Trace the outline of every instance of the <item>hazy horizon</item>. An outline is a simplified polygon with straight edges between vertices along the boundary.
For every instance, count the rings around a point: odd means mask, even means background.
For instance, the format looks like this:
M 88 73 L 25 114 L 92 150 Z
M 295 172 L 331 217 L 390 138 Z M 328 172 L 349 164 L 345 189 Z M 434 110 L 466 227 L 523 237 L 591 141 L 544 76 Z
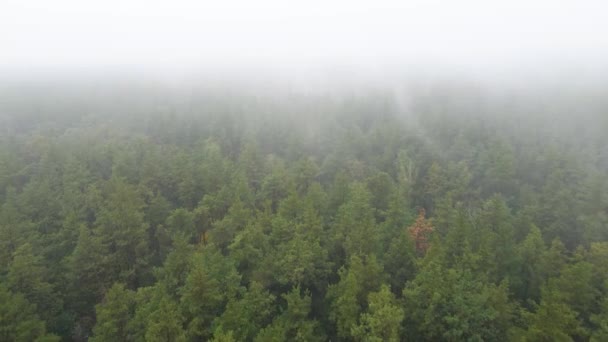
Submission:
M 476 0 L 453 3 L 434 1 L 308 1 L 302 4 L 292 4 L 271 0 L 251 2 L 230 1 L 219 3 L 183 1 L 169 3 L 138 1 L 107 1 L 96 3 L 62 0 L 51 3 L 9 0 L 0 5 L 0 69 L 4 73 L 22 74 L 126 72 L 175 76 L 200 72 L 232 73 L 271 72 L 282 76 L 312 73 L 357 73 L 379 75 L 397 70 L 490 75 L 523 73 L 540 69 L 549 74 L 562 70 L 593 73 L 606 70 L 608 57 L 608 22 L 603 18 L 608 6 L 601 1 L 534 1 L 485 2 Z

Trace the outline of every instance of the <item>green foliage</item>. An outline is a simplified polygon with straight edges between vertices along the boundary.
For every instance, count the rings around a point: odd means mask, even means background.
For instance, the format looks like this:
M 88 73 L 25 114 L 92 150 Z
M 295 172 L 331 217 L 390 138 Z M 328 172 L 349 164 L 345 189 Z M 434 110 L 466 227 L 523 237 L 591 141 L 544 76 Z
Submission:
M 592 316 L 591 319 L 595 327 L 594 331 L 592 333 L 590 341 L 602 341 L 608 338 L 608 301 L 605 297 L 601 302 L 600 310 L 599 313 Z M 608 282 L 606 282 L 603 288 L 605 292 L 608 288 Z
M 352 334 L 356 340 L 365 341 L 377 341 L 375 342 L 385 341 L 396 342 L 400 340 L 400 336 L 401 322 L 404 317 L 404 310 L 397 302 L 389 287 L 384 284 L 379 291 L 370 293 L 368 299 L 369 304 L 368 311 L 360 316 L 360 325 L 352 328 Z
M 158 281 L 171 295 L 176 296 L 178 295 L 180 290 L 185 284 L 190 271 L 192 267 L 197 265 L 197 263 L 193 261 L 194 248 L 185 241 L 181 239 L 177 239 L 173 245 L 173 249 L 167 256 L 162 267 L 155 269 L 155 275 Z
M 134 339 L 129 329 L 129 323 L 133 316 L 135 311 L 135 293 L 125 288 L 124 284 L 116 283 L 109 289 L 101 303 L 96 306 L 96 312 L 97 322 L 93 330 L 93 335 L 89 340 L 93 342 L 102 341 L 128 341 Z
M 232 331 L 230 331 L 226 333 L 222 331 L 221 327 L 215 330 L 213 339 L 211 339 L 211 341 L 216 342 L 234 342 L 236 341 L 234 337 L 232 336 L 234 335 Z
M 386 274 L 389 274 L 388 280 L 392 290 L 400 294 L 407 281 L 412 280 L 415 276 L 417 267 L 416 264 L 416 256 L 414 244 L 405 228 L 398 229 L 397 235 L 391 241 L 387 251 L 384 256 L 384 270 Z
M 290 292 L 282 296 L 286 303 L 286 307 L 281 314 L 277 315 L 271 324 L 265 328 L 261 330 L 254 340 L 258 341 L 323 341 L 323 337 L 319 332 L 319 326 L 317 321 L 309 318 L 311 307 L 311 297 L 309 293 L 306 293 L 302 296 L 299 286 L 293 288 Z
M 187 277 L 183 286 L 179 291 L 181 298 L 181 308 L 184 313 L 187 323 L 189 336 L 209 338 L 212 332 L 211 327 L 212 321 L 222 313 L 227 303 L 234 299 L 239 288 L 240 277 L 237 272 L 233 261 L 223 256 L 215 246 L 211 245 L 193 254 Z
M 573 341 L 578 338 L 583 338 L 585 333 L 580 323 L 577 319 L 577 314 L 560 298 L 560 294 L 556 290 L 546 289 L 544 290 L 541 303 L 533 314 L 528 314 L 524 316 L 529 325 L 527 329 L 518 339 L 525 341 Z
M 198 236 L 195 225 L 195 214 L 183 208 L 173 210 L 167 219 L 165 226 L 166 228 L 174 238 L 177 236 L 182 236 L 189 240 L 194 240 Z
M 156 342 L 168 341 L 169 342 L 179 342 L 186 341 L 186 334 L 182 327 L 182 318 L 177 305 L 167 298 L 163 298 L 160 303 L 158 309 L 154 311 L 147 316 L 148 319 L 147 328 L 145 335 L 145 341 Z
M 6 273 L 9 264 L 16 249 L 28 239 L 32 233 L 33 225 L 30 220 L 25 217 L 18 211 L 16 203 L 16 195 L 13 188 L 8 188 L 5 201 L 0 209 L 0 269 Z
M 405 327 L 407 336 L 412 339 L 439 340 L 455 341 L 460 340 L 502 340 L 506 339 L 513 309 L 513 304 L 509 302 L 506 284 L 496 286 L 474 278 L 469 270 L 446 269 L 432 260 L 422 268 L 416 279 L 409 283 L 403 291 L 403 295 L 405 306 Z
M 7 276 L 7 285 L 13 292 L 22 294 L 29 302 L 35 305 L 38 313 L 47 323 L 50 327 L 55 328 L 58 323 L 58 317 L 61 312 L 62 306 L 62 300 L 60 296 L 54 292 L 53 286 L 49 281 L 50 277 L 45 267 L 43 266 L 41 257 L 33 253 L 32 247 L 29 243 L 25 243 L 16 250 Z
M 35 305 L 33 305 L 21 294 L 12 293 L 0 284 L 0 339 L 4 341 L 14 341 L 18 342 L 35 341 L 43 341 L 47 342 L 56 341 L 60 341 L 60 338 L 46 333 L 45 322 L 38 317 Z
M 146 237 L 148 225 L 144 220 L 144 202 L 134 187 L 119 179 L 113 178 L 106 185 L 106 196 L 96 220 L 96 231 L 107 251 L 106 261 L 116 280 L 124 282 L 131 287 L 136 287 L 146 273 L 148 244 Z
M 518 248 L 518 253 L 521 258 L 520 270 L 521 274 L 519 278 L 523 280 L 516 288 L 516 292 L 522 300 L 540 301 L 540 288 L 544 281 L 543 258 L 545 251 L 545 247 L 540 230 L 536 226 L 532 225 L 526 238 L 521 243 Z
M 225 311 L 219 316 L 215 322 L 216 326 L 223 331 L 232 331 L 234 335 L 235 340 L 241 341 L 253 339 L 262 329 L 270 323 L 275 313 L 275 296 L 264 290 L 260 284 L 253 282 L 239 297 L 232 298 L 227 305 Z
M 514 229 L 512 225 L 513 219 L 506 203 L 502 197 L 498 196 L 492 196 L 484 205 L 477 224 L 480 230 L 475 232 L 473 242 L 473 250 L 480 254 L 483 267 L 489 275 L 491 281 L 495 282 L 499 282 L 506 279 L 511 285 L 518 285 L 520 280 L 517 276 L 517 266 L 520 264 L 516 252 Z
M 121 86 L 119 93 L 100 84 L 94 96 L 83 86 L 82 101 L 63 101 L 60 88 L 37 95 L 19 90 L 6 97 L 13 105 L 0 122 L 0 341 L 337 341 L 463 341 L 576 341 L 608 339 L 608 155 L 606 151 L 606 103 L 584 104 L 588 94 L 568 102 L 552 95 L 546 104 L 535 96 L 513 97 L 514 107 L 490 95 L 472 94 L 468 87 L 428 87 L 409 96 L 381 90 L 306 95 L 288 91 L 284 98 L 273 93 L 191 88 L 187 97 L 147 85 L 134 93 Z M 554 119 L 553 114 L 576 107 L 577 117 Z M 583 121 L 585 115 L 597 115 L 596 121 Z M 409 110 L 401 110 L 406 97 Z
M 366 306 L 367 297 L 370 292 L 375 291 L 380 287 L 382 280 L 382 269 L 374 256 L 366 257 L 362 258 L 356 255 L 351 258 L 347 268 L 343 267 L 339 270 L 340 281 L 336 284 L 330 285 L 327 295 L 330 305 L 330 320 L 335 322 L 338 337 L 343 338 L 348 338 L 352 337 L 352 329 L 357 325 L 359 316 Z
M 342 252 L 347 259 L 354 255 L 360 255 L 377 254 L 379 251 L 378 241 L 379 233 L 374 217 L 374 213 L 370 203 L 371 199 L 371 195 L 363 183 L 354 183 L 349 192 L 349 199 L 338 209 L 334 238 L 334 242 L 339 245 L 338 252 Z
M 79 302 L 88 303 L 102 298 L 104 289 L 110 286 L 107 271 L 103 266 L 105 258 L 107 258 L 106 251 L 99 238 L 93 235 L 87 227 L 81 226 L 77 244 L 72 254 L 66 260 L 67 267 L 70 271 L 69 278 L 72 284 L 78 284 L 72 290 L 77 298 L 73 299 Z

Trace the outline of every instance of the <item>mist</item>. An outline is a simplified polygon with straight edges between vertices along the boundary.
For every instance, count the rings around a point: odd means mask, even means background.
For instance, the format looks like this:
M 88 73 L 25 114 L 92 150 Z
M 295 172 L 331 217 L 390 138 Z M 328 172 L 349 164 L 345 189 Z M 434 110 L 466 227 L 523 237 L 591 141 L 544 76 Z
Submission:
M 608 25 L 603 16 L 607 9 L 603 1 L 566 1 L 556 4 L 550 1 L 516 1 L 489 3 L 485 1 L 470 1 L 448 4 L 438 1 L 312 1 L 300 4 L 291 4 L 270 0 L 252 2 L 228 1 L 216 4 L 185 1 L 171 4 L 155 1 L 109 1 L 93 4 L 61 0 L 49 5 L 41 2 L 7 0 L 0 7 L 0 86 L 14 82 L 81 82 L 86 84 L 131 83 L 148 83 L 183 89 L 212 85 L 259 91 L 316 93 L 375 88 L 402 90 L 408 85 L 453 82 L 474 83 L 485 91 L 515 89 L 522 93 L 528 90 L 556 87 L 603 87 L 608 73 Z
M 470 1 L 448 4 L 438 1 L 380 1 L 371 3 L 363 1 L 312 1 L 300 4 L 290 4 L 270 0 L 251 2 L 229 1 L 215 4 L 186 1 L 171 4 L 154 1 L 109 1 L 93 4 L 85 4 L 77 1 L 61 0 L 50 6 L 41 2 L 7 0 L 2 4 L 0 45 L 3 51 L 0 62 L 3 67 L 27 69 L 46 68 L 97 68 L 110 67 L 179 70 L 196 68 L 273 67 L 300 69 L 314 67 L 358 67 L 365 68 L 411 66 L 443 67 L 479 69 L 536 65 L 559 67 L 571 65 L 586 66 L 604 63 L 608 50 L 607 25 L 603 16 L 607 8 L 603 1 L 564 1 L 557 4 L 550 1 L 518 1 L 500 2 Z
M 300 4 L 291 4 L 270 0 L 252 2 L 228 1 L 214 4 L 183 0 L 173 4 L 156 1 L 109 1 L 93 4 L 61 0 L 51 6 L 40 1 L 3 1 L 0 13 L 0 68 L 2 84 L 12 80 L 50 82 L 62 80 L 92 82 L 102 81 L 163 83 L 169 86 L 188 86 L 199 83 L 248 85 L 252 89 L 274 88 L 308 92 L 329 91 L 347 87 L 401 87 L 404 83 L 446 81 L 475 82 L 486 88 L 554 86 L 568 79 L 571 83 L 602 83 L 608 72 L 608 26 L 603 15 L 608 9 L 603 1 L 564 1 L 557 4 L 550 1 L 514 1 L 489 3 L 475 0 L 449 4 L 439 1 L 312 1 Z
M 299 3 L 280 1 L 57 1 L 52 2 L 5 0 L 0 3 L 0 341 L 22 341 L 608 341 L 608 21 L 605 1 L 307 1 Z

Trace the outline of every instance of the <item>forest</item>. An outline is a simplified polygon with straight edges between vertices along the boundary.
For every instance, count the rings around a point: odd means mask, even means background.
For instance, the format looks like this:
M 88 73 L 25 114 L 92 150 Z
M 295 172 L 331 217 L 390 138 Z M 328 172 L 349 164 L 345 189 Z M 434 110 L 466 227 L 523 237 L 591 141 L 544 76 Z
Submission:
M 158 82 L 79 82 L 6 82 L 0 90 L 0 341 L 608 341 L 608 103 L 605 85 L 569 82 L 491 89 L 472 80 L 443 80 L 400 87 L 360 86 L 333 91 L 308 91 L 236 84 L 171 86 Z

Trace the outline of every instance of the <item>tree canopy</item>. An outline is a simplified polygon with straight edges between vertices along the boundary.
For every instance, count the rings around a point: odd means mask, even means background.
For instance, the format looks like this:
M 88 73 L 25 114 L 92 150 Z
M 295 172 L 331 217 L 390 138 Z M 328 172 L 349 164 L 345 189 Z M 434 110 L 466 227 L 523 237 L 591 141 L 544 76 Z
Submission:
M 436 87 L 411 94 L 410 107 L 404 111 L 395 93 L 375 91 L 319 95 L 298 93 L 277 95 L 242 91 L 193 90 L 189 98 L 160 88 L 126 92 L 74 90 L 43 95 L 15 85 L 0 133 L 0 341 L 559 341 L 604 341 L 608 339 L 608 132 L 605 101 L 590 105 L 581 97 L 551 98 L 562 107 L 519 94 L 500 97 Z M 583 116 L 575 119 L 560 110 L 578 102 Z M 506 97 L 518 105 L 505 106 Z

